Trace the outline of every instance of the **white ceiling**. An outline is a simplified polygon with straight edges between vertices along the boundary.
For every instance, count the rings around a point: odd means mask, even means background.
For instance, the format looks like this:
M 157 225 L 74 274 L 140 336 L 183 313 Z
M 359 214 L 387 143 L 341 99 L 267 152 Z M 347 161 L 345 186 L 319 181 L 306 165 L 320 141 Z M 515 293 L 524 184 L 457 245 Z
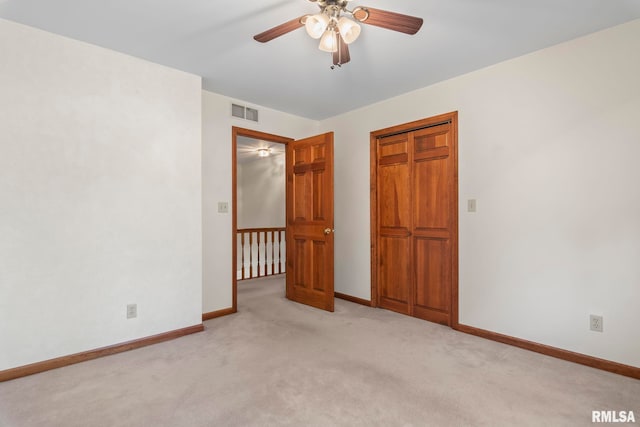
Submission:
M 411 36 L 363 24 L 362 36 L 350 47 L 352 61 L 339 69 L 331 70 L 331 55 L 317 50 L 317 41 L 308 37 L 302 28 L 265 44 L 255 42 L 251 36 L 291 19 L 318 11 L 317 5 L 305 0 L 0 0 L 0 17 L 105 47 L 202 76 L 205 89 L 247 102 L 318 120 L 336 115 L 508 59 L 640 17 L 640 0 L 352 0 L 352 6 L 367 6 L 422 17 L 425 25 L 417 35 Z

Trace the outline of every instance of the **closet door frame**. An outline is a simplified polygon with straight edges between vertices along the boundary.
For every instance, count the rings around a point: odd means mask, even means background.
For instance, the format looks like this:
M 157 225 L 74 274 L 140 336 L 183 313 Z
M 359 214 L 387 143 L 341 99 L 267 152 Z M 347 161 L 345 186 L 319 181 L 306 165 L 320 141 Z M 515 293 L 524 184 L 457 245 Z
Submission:
M 386 128 L 370 132 L 370 190 L 371 240 L 371 307 L 379 307 L 378 294 L 378 271 L 379 261 L 378 210 L 378 175 L 377 142 L 379 138 L 418 130 L 449 122 L 451 125 L 452 151 L 454 170 L 453 174 L 454 186 L 454 192 L 451 196 L 452 200 L 449 213 L 452 222 L 451 251 L 451 310 L 450 327 L 456 329 L 459 325 L 459 308 L 458 277 L 459 273 L 458 258 L 458 112 L 454 111 L 424 119 Z

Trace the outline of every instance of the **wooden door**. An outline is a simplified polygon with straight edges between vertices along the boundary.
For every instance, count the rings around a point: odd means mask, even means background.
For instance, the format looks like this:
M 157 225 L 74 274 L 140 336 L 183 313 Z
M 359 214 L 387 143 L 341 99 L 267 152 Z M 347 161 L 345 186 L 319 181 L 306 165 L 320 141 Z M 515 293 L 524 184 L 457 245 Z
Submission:
M 378 139 L 377 144 L 378 170 L 377 176 L 378 200 L 378 246 L 379 250 L 378 279 L 378 306 L 410 315 L 410 300 L 412 277 L 411 262 L 412 205 L 411 172 L 412 166 L 409 133 L 404 133 Z
M 412 240 L 414 275 L 413 316 L 451 326 L 452 256 L 452 247 L 453 235 L 457 226 L 456 204 L 451 201 L 457 198 L 454 158 L 452 154 L 451 122 L 416 131 L 412 133 L 413 151 L 413 215 Z
M 286 296 L 291 300 L 329 311 L 334 311 L 334 271 L 333 198 L 333 132 L 289 143 L 287 147 L 287 215 L 286 248 L 287 265 L 286 278 Z
M 457 324 L 457 113 L 452 113 L 372 133 L 372 171 L 375 167 L 372 195 L 372 298 L 375 305 L 446 325 Z

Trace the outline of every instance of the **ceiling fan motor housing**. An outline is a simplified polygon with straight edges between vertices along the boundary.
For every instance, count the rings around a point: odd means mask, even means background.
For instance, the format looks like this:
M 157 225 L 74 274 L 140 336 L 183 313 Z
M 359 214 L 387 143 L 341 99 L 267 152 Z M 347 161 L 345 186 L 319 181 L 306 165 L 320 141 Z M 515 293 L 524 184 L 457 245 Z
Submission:
M 341 8 L 345 8 L 350 0 L 308 0 L 310 1 L 319 4 L 317 5 L 321 7 L 332 6 L 336 6 Z

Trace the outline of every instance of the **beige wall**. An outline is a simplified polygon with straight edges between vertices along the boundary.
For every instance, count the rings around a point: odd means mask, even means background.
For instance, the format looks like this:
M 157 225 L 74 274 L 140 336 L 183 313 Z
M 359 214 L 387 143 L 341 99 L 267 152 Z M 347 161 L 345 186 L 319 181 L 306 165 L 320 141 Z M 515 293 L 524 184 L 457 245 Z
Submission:
M 543 50 L 324 121 L 320 130 L 335 130 L 336 291 L 366 299 L 370 298 L 369 133 L 375 130 L 455 110 L 459 111 L 459 155 L 460 321 L 464 324 L 640 367 L 640 341 L 636 327 L 640 322 L 640 191 L 640 167 L 640 55 L 636 54 L 640 37 L 640 19 L 630 23 Z M 589 332 L 589 313 L 604 315 L 604 333 Z M 477 198 L 477 213 L 466 213 L 466 199 Z
M 0 19 L 0 370 L 140 338 L 201 323 L 202 239 L 201 212 L 201 83 L 198 77 Z M 138 304 L 138 318 L 126 320 L 126 304 Z

